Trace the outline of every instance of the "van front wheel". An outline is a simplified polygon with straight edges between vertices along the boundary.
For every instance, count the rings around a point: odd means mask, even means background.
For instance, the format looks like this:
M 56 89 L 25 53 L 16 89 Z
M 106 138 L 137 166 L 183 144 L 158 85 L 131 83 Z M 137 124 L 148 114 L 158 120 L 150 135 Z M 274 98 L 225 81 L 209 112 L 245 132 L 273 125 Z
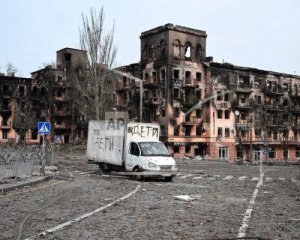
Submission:
M 138 173 L 138 172 L 142 172 L 143 171 L 140 167 L 136 166 L 133 170 L 133 172 Z M 137 181 L 139 181 L 143 180 L 143 176 L 139 175 L 136 175 L 134 176 Z

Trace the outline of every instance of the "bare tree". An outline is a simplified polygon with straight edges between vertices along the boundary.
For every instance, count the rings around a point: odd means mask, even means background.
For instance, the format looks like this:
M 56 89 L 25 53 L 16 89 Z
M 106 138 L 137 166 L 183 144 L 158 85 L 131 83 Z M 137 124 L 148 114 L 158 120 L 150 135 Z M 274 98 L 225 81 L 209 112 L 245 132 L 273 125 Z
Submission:
M 103 6 L 99 12 L 91 8 L 89 16 L 82 15 L 83 25 L 82 29 L 80 29 L 80 44 L 82 49 L 87 51 L 87 65 L 85 66 L 77 67 L 71 71 L 71 76 L 70 76 L 74 89 L 74 94 L 78 95 L 75 100 L 75 104 L 82 110 L 84 111 L 88 119 L 94 119 L 98 120 L 104 118 L 104 113 L 111 101 L 112 91 L 112 73 L 111 68 L 115 62 L 117 50 L 114 44 L 114 25 L 108 33 L 104 33 L 104 12 Z
M 7 76 L 13 76 L 17 73 L 18 69 L 10 62 L 8 63 L 7 64 L 6 70 L 7 72 Z
M 37 125 L 36 113 L 33 109 L 30 99 L 25 97 L 26 98 L 20 99 L 22 98 L 16 98 L 15 105 L 15 112 L 13 125 L 14 129 L 16 129 L 20 137 L 19 142 L 22 144 L 25 139 L 26 132 L 29 130 L 34 130 L 34 129 Z

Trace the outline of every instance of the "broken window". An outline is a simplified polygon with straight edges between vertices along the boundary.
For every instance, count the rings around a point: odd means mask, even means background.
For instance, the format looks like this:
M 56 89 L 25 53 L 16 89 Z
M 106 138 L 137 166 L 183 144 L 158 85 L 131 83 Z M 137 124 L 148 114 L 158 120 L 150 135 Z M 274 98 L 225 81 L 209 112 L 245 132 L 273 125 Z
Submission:
M 8 94 L 9 92 L 9 85 L 3 85 L 3 92 L 4 94 Z
M 222 128 L 220 127 L 218 127 L 218 137 L 222 137 Z
M 197 44 L 196 49 L 196 59 L 201 61 L 202 59 L 202 46 L 199 44 Z
M 19 96 L 22 97 L 25 95 L 25 87 L 23 86 L 19 86 Z
M 188 42 L 185 46 L 185 59 L 187 59 L 187 60 L 191 58 L 191 44 L 189 43 Z
M 179 58 L 180 56 L 180 44 L 179 40 L 175 40 L 173 44 L 174 50 L 174 57 Z
M 179 70 L 175 69 L 174 69 L 173 73 L 174 75 L 174 79 L 177 80 L 179 79 Z
M 173 108 L 173 113 L 174 117 L 179 117 L 179 108 Z
M 179 99 L 180 97 L 180 93 L 179 89 L 173 89 L 174 94 L 173 95 L 174 100 L 175 99 Z
M 225 128 L 225 137 L 230 137 L 230 129 L 229 128 Z
M 229 94 L 227 92 L 224 96 L 224 101 L 229 101 Z
M 191 136 L 191 126 L 186 126 L 185 129 L 185 136 Z
M 191 72 L 189 71 L 185 71 L 185 83 L 187 84 L 191 84 Z
M 9 110 L 9 100 L 7 99 L 3 99 L 3 107 L 2 105 L 3 110 Z
M 153 82 L 156 82 L 157 78 L 156 77 L 156 71 L 153 71 L 152 74 L 152 78 Z
M 154 42 L 151 46 L 150 50 L 150 54 L 149 54 L 151 58 L 154 58 L 155 57 L 155 53 L 156 45 Z
M 241 103 L 246 103 L 246 97 L 243 95 L 240 96 Z
M 174 146 L 174 153 L 179 153 L 179 146 Z
M 223 92 L 219 91 L 217 93 L 217 99 L 218 101 L 222 101 L 223 97 L 222 93 Z
M 41 96 L 45 97 L 44 96 L 46 95 L 47 91 L 45 87 L 42 87 L 41 90 Z
M 62 104 L 63 103 L 59 102 L 57 104 L 56 110 L 57 108 L 57 111 L 61 111 L 62 109 Z
M 165 80 L 166 76 L 166 74 L 165 69 L 162 69 L 161 71 L 160 78 L 161 80 Z
M 288 91 L 288 83 L 284 83 L 282 87 L 282 89 L 284 92 Z
M 229 110 L 225 110 L 225 119 L 229 119 L 230 117 L 230 111 Z
M 7 140 L 8 138 L 8 130 L 3 129 L 2 131 L 3 135 L 3 139 Z
M 260 87 L 262 80 L 262 79 L 255 77 L 254 82 L 254 88 L 258 88 L 256 89 L 260 88 Z
M 217 113 L 217 115 L 218 119 L 222 119 L 223 117 L 223 111 L 222 110 L 218 110 Z
M 255 132 L 254 130 L 255 134 L 256 137 L 260 137 L 261 135 L 261 129 L 259 129 L 255 128 Z
M 148 57 L 148 45 L 145 45 L 144 49 L 143 50 L 143 59 L 147 59 Z
M 197 136 L 201 136 L 202 135 L 203 125 L 202 124 L 197 126 L 196 127 L 196 134 Z
M 242 112 L 241 115 L 241 120 L 246 120 L 247 115 L 245 114 L 247 113 Z
M 261 104 L 261 96 L 255 96 L 255 103 L 257 104 Z
M 201 90 L 197 91 L 196 92 L 196 97 L 199 101 L 201 98 Z
M 196 79 L 199 83 L 201 80 L 201 72 L 196 72 Z
M 149 78 L 149 74 L 147 73 L 145 73 L 145 80 L 148 80 Z
M 275 159 L 276 157 L 276 148 L 274 147 L 269 147 L 269 158 L 271 159 Z
M 160 42 L 160 49 L 161 57 L 165 57 L 166 53 L 166 42 L 163 38 Z
M 174 126 L 174 136 L 179 136 L 180 128 L 180 126 L 176 126 L 175 128 Z
M 124 75 L 122 79 L 123 87 L 127 87 L 127 79 Z
M 62 89 L 58 89 L 57 91 L 57 95 L 55 96 L 59 97 L 62 97 L 63 95 L 63 90 Z
M 196 116 L 197 118 L 201 118 L 201 113 L 202 115 L 201 109 L 196 109 Z
M 295 152 L 296 158 L 300 158 L 300 147 L 296 147 Z
M 188 145 L 186 146 L 185 147 L 185 153 L 190 153 L 191 149 L 191 147 L 192 146 Z

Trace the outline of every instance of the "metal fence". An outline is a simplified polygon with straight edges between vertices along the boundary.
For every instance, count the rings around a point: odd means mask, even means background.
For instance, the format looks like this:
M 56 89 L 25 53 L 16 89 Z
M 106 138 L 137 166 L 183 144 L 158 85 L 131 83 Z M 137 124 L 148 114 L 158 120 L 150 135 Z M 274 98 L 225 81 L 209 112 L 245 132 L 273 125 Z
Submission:
M 45 165 L 53 165 L 53 149 L 49 147 L 42 148 L 38 146 L 37 147 L 31 146 L 0 146 L 0 180 L 8 178 L 16 177 L 15 178 L 29 177 L 33 175 L 42 175 Z

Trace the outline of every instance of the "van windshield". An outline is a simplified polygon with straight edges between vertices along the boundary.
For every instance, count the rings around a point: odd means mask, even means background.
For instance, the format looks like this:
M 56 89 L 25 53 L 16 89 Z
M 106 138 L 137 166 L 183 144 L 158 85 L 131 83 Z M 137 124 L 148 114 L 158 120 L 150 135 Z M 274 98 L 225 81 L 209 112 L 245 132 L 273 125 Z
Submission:
M 167 149 L 163 143 L 159 142 L 141 142 L 139 143 L 140 147 L 142 156 L 170 156 L 170 155 Z

